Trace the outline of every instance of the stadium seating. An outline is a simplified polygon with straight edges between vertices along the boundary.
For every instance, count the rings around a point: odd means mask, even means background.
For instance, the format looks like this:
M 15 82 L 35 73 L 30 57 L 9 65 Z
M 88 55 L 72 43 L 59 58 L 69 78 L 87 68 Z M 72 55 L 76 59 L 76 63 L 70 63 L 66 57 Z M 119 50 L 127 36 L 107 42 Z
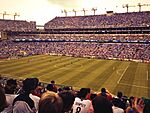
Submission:
M 36 31 L 36 23 L 34 22 L 30 22 L 19 20 L 6 20 L 0 19 L 0 31 L 25 31 L 23 32 L 28 31 Z
M 26 56 L 42 54 L 56 54 L 69 55 L 79 57 L 92 57 L 104 59 L 112 59 L 114 58 L 122 60 L 126 59 L 133 60 L 142 60 L 149 61 L 150 58 L 149 53 L 150 45 L 148 44 L 139 44 L 137 43 L 133 44 L 127 43 L 104 43 L 86 42 L 43 42 L 16 42 L 8 41 L 4 41 L 0 43 L 0 55 L 1 57 L 5 56 L 9 57 L 18 56 Z
M 55 29 L 72 28 L 106 28 L 123 27 L 130 27 L 149 26 L 150 24 L 150 13 L 149 11 L 147 12 L 140 12 L 122 13 L 117 13 L 110 16 L 106 14 L 105 15 L 101 15 L 85 16 L 81 16 L 63 17 L 56 17 L 45 24 L 44 28 L 47 29 Z

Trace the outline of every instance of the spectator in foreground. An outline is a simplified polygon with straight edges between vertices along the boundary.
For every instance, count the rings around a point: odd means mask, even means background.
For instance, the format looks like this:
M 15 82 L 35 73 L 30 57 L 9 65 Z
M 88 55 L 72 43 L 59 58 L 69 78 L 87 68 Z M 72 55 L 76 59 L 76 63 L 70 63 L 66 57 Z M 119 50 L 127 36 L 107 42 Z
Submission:
M 38 113 L 62 113 L 63 107 L 63 102 L 61 97 L 59 97 L 57 93 L 50 91 L 46 91 L 41 97 L 40 101 L 39 102 L 39 108 Z
M 113 100 L 115 100 L 115 103 L 116 101 L 118 105 L 116 106 L 124 110 L 126 109 L 126 104 L 125 100 L 123 96 L 123 93 L 119 91 L 117 93 L 117 97 L 115 99 L 113 97 Z
M 94 110 L 94 113 L 113 113 L 112 106 L 110 102 L 106 97 L 102 96 L 98 96 L 94 98 L 92 102 Z
M 7 79 L 7 82 L 5 86 L 5 94 L 7 103 L 7 107 L 1 112 L 4 113 L 12 113 L 13 108 L 12 103 L 13 105 L 13 100 L 15 99 L 17 95 L 16 96 L 15 92 L 17 88 L 17 81 L 13 79 L 9 79 L 8 81 Z
M 32 78 L 34 81 L 35 85 L 35 89 L 33 90 L 32 91 L 29 96 L 30 96 L 30 97 L 34 102 L 36 111 L 37 109 L 38 111 L 38 106 L 40 98 L 40 96 L 39 98 L 37 94 L 36 96 L 37 92 L 35 90 L 37 89 L 39 82 L 38 78 Z
M 53 86 L 54 93 L 55 91 L 57 94 L 57 88 L 55 84 L 55 81 L 53 80 L 52 79 L 51 83 Z
M 32 91 L 36 88 L 36 83 L 34 78 L 26 78 L 23 82 L 23 92 L 16 97 L 13 102 L 13 107 L 14 105 L 13 109 L 13 113 L 34 113 L 36 112 L 35 105 L 34 101 L 33 101 L 29 95 L 30 95 Z
M 108 100 L 112 100 L 112 96 L 108 91 L 107 92 L 105 88 L 101 88 L 101 92 L 97 95 L 99 96 L 103 96 L 107 98 Z
M 41 96 L 45 91 L 44 87 L 42 87 L 40 82 L 39 82 L 36 88 L 32 93 L 32 94 L 37 96 L 40 97 L 41 97 Z
M 90 100 L 86 99 L 86 97 L 88 94 L 89 92 L 90 94 L 89 89 L 90 88 L 81 88 L 79 92 L 77 97 L 75 99 L 72 109 L 72 113 L 93 113 L 93 109 L 92 102 Z
M 58 94 L 62 99 L 63 101 L 63 108 L 62 113 L 65 113 L 70 111 L 74 102 L 75 98 L 74 94 L 71 92 L 62 92 Z
M 130 97 L 131 105 L 126 109 L 126 113 L 133 113 L 131 112 L 136 113 L 145 113 L 143 112 L 145 107 L 143 106 L 145 106 L 144 103 L 143 99 L 142 98 Z M 150 112 L 145 112 L 148 113 Z
M 146 102 L 148 103 L 145 103 L 144 110 L 143 108 L 143 113 L 150 113 L 150 102 Z
M 48 84 L 46 88 L 46 90 L 51 91 L 56 93 L 54 89 L 54 88 L 53 84 Z
M 124 111 L 121 107 L 120 109 L 119 106 L 120 100 L 116 98 L 115 98 L 112 100 L 113 106 L 112 105 L 113 113 L 124 113 Z
M 0 112 L 4 110 L 5 107 L 7 107 L 6 97 L 5 96 L 4 89 L 0 83 Z

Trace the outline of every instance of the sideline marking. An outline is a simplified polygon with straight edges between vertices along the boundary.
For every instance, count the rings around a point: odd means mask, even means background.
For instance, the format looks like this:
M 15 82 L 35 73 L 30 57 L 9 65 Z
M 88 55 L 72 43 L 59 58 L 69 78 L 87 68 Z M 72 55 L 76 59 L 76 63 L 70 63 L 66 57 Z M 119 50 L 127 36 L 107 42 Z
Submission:
M 124 74 L 129 66 L 129 64 L 121 75 L 118 81 L 116 82 L 119 84 Z

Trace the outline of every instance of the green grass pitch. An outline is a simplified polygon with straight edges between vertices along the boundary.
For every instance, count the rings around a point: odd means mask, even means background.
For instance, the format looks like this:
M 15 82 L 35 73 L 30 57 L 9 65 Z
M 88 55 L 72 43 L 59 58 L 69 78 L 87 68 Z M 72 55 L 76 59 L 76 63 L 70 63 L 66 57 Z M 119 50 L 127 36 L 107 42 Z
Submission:
M 0 74 L 9 77 L 13 78 L 22 79 L 29 77 L 37 77 L 42 82 L 48 83 L 52 80 L 56 80 L 56 84 L 70 85 L 78 89 L 82 87 L 88 87 L 97 92 L 103 87 L 104 87 L 110 91 L 111 93 L 115 94 L 119 91 L 123 91 L 124 95 L 131 96 L 146 97 L 150 98 L 150 64 L 141 63 L 125 61 L 109 60 L 92 59 L 84 58 L 77 58 L 62 56 L 39 55 L 38 55 L 37 56 L 33 56 L 21 58 L 22 59 L 4 60 L 0 60 Z

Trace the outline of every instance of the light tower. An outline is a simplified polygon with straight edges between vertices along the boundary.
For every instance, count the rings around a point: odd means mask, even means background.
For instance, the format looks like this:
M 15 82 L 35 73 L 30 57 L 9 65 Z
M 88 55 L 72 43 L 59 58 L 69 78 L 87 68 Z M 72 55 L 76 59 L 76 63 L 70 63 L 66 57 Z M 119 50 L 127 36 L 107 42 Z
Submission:
M 76 17 L 76 13 L 77 11 L 75 9 L 72 10 L 75 14 Z
M 65 13 L 65 16 L 67 16 L 67 12 L 68 13 L 65 9 L 60 12 Z
M 86 11 L 88 11 L 83 8 L 84 9 L 80 10 L 84 12 L 84 17 L 86 15 Z
M 127 8 L 127 12 L 128 14 L 129 7 L 136 7 L 134 6 L 130 6 L 127 4 L 126 4 L 121 7 L 126 8 Z
M 7 14 L 5 10 L 3 14 L 3 20 L 5 18 L 5 14 L 6 16 Z
M 14 16 L 14 21 L 16 18 L 16 16 L 20 16 L 21 15 L 16 13 L 12 16 Z
M 92 8 L 92 10 L 94 13 L 95 16 L 95 12 L 97 11 L 97 8 Z
M 141 12 L 141 7 L 144 6 L 150 6 L 150 4 L 141 4 L 139 2 L 137 6 L 139 7 L 139 12 Z

